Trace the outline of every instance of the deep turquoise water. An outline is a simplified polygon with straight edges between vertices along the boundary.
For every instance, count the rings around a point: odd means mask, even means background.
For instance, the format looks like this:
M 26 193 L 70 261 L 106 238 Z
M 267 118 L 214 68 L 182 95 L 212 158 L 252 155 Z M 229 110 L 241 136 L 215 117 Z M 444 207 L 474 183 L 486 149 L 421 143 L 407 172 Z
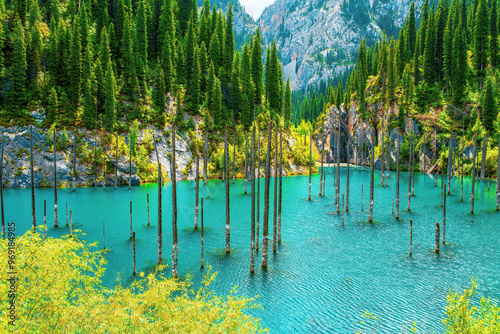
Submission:
M 460 202 L 460 181 L 456 180 L 456 190 L 447 198 L 447 242 L 439 256 L 433 253 L 435 222 L 442 222 L 442 209 L 440 205 L 440 187 L 434 187 L 434 180 L 428 175 L 415 175 L 415 195 L 412 199 L 412 212 L 406 212 L 408 183 L 407 173 L 401 173 L 401 220 L 397 222 L 391 212 L 392 200 L 395 196 L 395 172 L 391 172 L 390 187 L 380 187 L 380 171 L 376 172 L 375 189 L 374 224 L 367 224 L 370 172 L 351 169 L 351 189 L 350 212 L 345 215 L 345 225 L 341 227 L 341 218 L 335 214 L 333 174 L 327 174 L 326 197 L 318 197 L 319 175 L 313 177 L 313 201 L 307 201 L 308 176 L 283 178 L 283 241 L 275 255 L 271 251 L 269 267 L 266 271 L 260 269 L 261 251 L 257 255 L 257 269 L 254 275 L 249 275 L 251 194 L 244 195 L 244 184 L 241 179 L 231 186 L 231 239 L 234 252 L 229 256 L 221 255 L 225 243 L 224 184 L 219 180 L 210 181 L 210 198 L 205 200 L 205 263 L 211 265 L 219 274 L 212 288 L 221 294 L 226 294 L 237 284 L 240 294 L 251 296 L 259 295 L 258 301 L 264 309 L 250 311 L 275 333 L 350 333 L 363 328 L 361 315 L 367 310 L 378 317 L 373 326 L 381 332 L 397 332 L 415 320 L 422 332 L 441 331 L 448 289 L 460 290 L 470 286 L 471 276 L 478 277 L 479 294 L 500 300 L 500 232 L 499 215 L 495 210 L 495 183 L 488 192 L 487 182 L 476 184 L 476 215 L 470 215 L 471 179 L 465 178 L 464 202 Z M 49 236 L 67 234 L 69 230 L 65 225 L 65 202 L 73 212 L 75 228 L 84 231 L 86 240 L 102 242 L 102 222 L 106 221 L 106 246 L 112 250 L 106 257 L 108 261 L 105 284 L 112 285 L 119 274 L 125 284 L 130 281 L 132 272 L 132 250 L 129 238 L 129 200 L 133 201 L 133 223 L 137 238 L 137 254 L 138 272 L 157 262 L 157 184 L 131 188 L 108 189 L 79 188 L 75 193 L 68 189 L 59 189 L 60 229 L 53 229 L 53 189 L 36 189 L 38 223 L 43 222 L 43 199 L 47 199 Z M 194 181 L 178 183 L 179 240 L 180 244 L 179 267 L 181 276 L 191 272 L 196 285 L 205 271 L 200 270 L 200 232 L 192 231 L 194 212 Z M 6 189 L 5 194 L 6 219 L 17 223 L 18 235 L 29 228 L 31 220 L 30 189 Z M 163 208 L 164 256 L 170 264 L 171 246 L 171 185 L 164 186 Z M 413 257 L 408 257 L 409 218 L 413 219 Z M 151 228 L 147 226 L 146 193 L 150 195 Z M 361 212 L 361 184 L 364 184 L 364 212 Z M 344 191 L 346 169 L 341 170 L 342 191 Z M 261 179 L 261 199 L 264 194 L 264 179 Z M 200 196 L 206 196 L 206 189 L 201 186 Z M 269 232 L 272 237 L 272 213 Z

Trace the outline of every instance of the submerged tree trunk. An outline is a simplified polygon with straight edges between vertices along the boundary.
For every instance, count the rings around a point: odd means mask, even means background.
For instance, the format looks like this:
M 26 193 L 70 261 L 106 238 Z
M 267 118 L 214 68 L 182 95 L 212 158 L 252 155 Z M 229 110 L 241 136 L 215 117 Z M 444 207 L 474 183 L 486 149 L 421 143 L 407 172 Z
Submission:
M 440 229 L 439 224 L 440 223 L 436 222 L 435 239 L 435 253 L 439 254 L 440 250 L 439 249 L 440 233 Z
M 444 198 L 443 215 L 443 243 L 444 245 L 446 241 L 445 238 L 446 220 L 446 190 L 447 186 L 445 184 L 444 191 Z
M 369 213 L 369 223 L 373 222 L 373 216 L 374 196 L 374 170 L 375 172 L 374 165 L 374 147 L 372 144 L 371 164 L 371 171 L 370 188 L 370 192 Z M 374 145 L 375 139 L 375 127 L 373 127 L 372 130 L 372 142 Z
M 201 267 L 203 270 L 204 266 L 204 221 L 203 202 L 203 197 L 201 197 Z
M 499 142 L 498 157 L 497 174 L 497 178 L 496 197 L 496 211 L 499 211 L 500 201 L 500 132 L 499 134 Z M 3 164 L 3 161 L 2 162 Z
M 118 164 L 118 150 L 119 142 L 118 131 L 116 134 L 116 146 L 115 163 L 115 179 L 114 181 L 115 185 L 115 189 L 117 189 L 117 182 L 118 176 L 117 178 Z
M 54 126 L 54 134 L 53 132 L 54 138 L 54 143 L 53 141 L 54 149 L 54 225 L 57 229 L 58 225 L 58 214 L 57 193 L 57 172 L 56 153 L 56 149 L 57 145 L 56 138 L 56 130 Z
M 225 151 L 224 159 L 226 166 L 226 171 L 225 169 L 226 177 L 226 183 L 225 187 L 226 195 L 226 227 L 225 225 L 226 231 L 226 247 L 225 251 L 227 255 L 231 252 L 230 245 L 230 202 L 229 193 L 230 195 L 229 186 L 229 179 L 228 181 L 229 174 L 227 166 L 228 166 L 228 145 L 227 141 L 228 133 L 228 129 L 226 125 L 225 138 L 225 144 L 224 153 Z
M 337 160 L 336 181 L 336 195 L 337 214 L 341 213 L 340 212 L 340 202 L 339 198 L 340 194 L 340 142 L 341 130 L 341 126 L 340 111 L 338 114 L 338 123 L 337 144 Z
M 209 190 L 208 173 L 208 140 L 209 136 L 208 131 L 208 126 L 205 131 L 206 131 L 205 136 L 204 158 L 204 180 L 205 184 L 207 187 L 207 197 L 210 198 Z
M 31 189 L 32 211 L 32 220 L 33 232 L 36 232 L 36 225 L 37 225 L 36 221 L 35 196 L 34 175 L 33 151 L 33 147 L 32 132 L 33 128 L 34 127 L 30 126 L 30 163 L 31 185 Z M 1 162 L 3 165 L 3 160 Z
M 400 194 L 400 172 L 399 168 L 400 152 L 400 135 L 398 132 L 397 137 L 397 141 L 396 148 L 397 152 L 396 159 L 396 219 L 399 220 L 399 216 L 400 212 L 399 210 Z
M 199 156 L 197 150 L 196 151 L 196 166 L 195 185 L 195 212 L 194 223 L 194 227 L 197 231 L 198 227 L 198 213 L 199 207 L 198 209 L 199 195 Z
M 312 162 L 312 128 L 310 131 L 310 145 L 309 164 L 309 175 L 308 194 L 308 200 L 311 201 L 311 180 L 312 166 L 311 168 Z
M 251 199 L 251 251 L 250 272 L 254 274 L 255 268 L 255 192 L 256 194 L 255 187 L 255 119 L 254 122 L 252 131 L 251 154 L 251 174 L 253 175 L 252 180 L 251 188 L 252 186 Z
M 321 159 L 320 176 L 319 192 L 319 196 L 323 195 L 322 194 L 323 180 L 323 164 L 324 146 L 324 135 L 323 138 L 321 150 L 321 155 L 320 153 Z
M 473 158 L 473 166 L 472 179 L 471 202 L 471 214 L 474 214 L 474 204 L 475 188 L 475 184 L 476 164 L 476 131 L 474 134 L 474 139 Z
M 72 186 L 72 190 L 75 191 L 76 189 L 76 172 L 77 174 L 76 167 L 76 150 L 77 146 L 76 142 L 77 136 L 77 131 L 75 127 L 74 143 L 73 148 L 73 171 Z
M 274 199 L 273 208 L 273 253 L 277 253 L 277 198 L 278 169 L 278 157 L 277 153 L 278 149 L 278 145 L 277 136 L 278 130 L 276 127 L 274 131 L 275 136 L 275 140 L 274 159 L 274 194 L 273 201 Z
M 481 181 L 484 181 L 485 173 L 485 165 L 487 154 L 488 146 L 488 142 L 489 138 L 487 132 L 484 136 L 483 141 L 482 157 L 481 166 Z
M 282 129 L 280 126 L 279 130 L 280 134 L 280 148 L 279 169 L 279 191 L 278 210 L 278 242 L 281 243 L 281 221 L 282 201 L 282 150 Z M 254 173 L 254 171 L 252 175 L 256 174 Z
M 154 144 L 156 155 L 158 167 L 158 265 L 161 265 L 163 261 L 162 258 L 162 182 L 163 184 L 162 177 L 162 173 L 161 164 L 159 158 L 156 144 L 156 140 L 154 140 Z
M 131 177 L 132 159 L 132 137 L 130 133 L 130 141 L 129 146 L 130 144 L 129 151 L 129 180 L 128 184 L 130 190 L 131 188 Z
M 235 184 L 235 176 L 236 178 L 235 170 L 236 152 L 236 136 L 237 138 L 236 126 L 234 130 L 233 147 L 233 161 L 232 168 L 233 184 Z
M 175 123 L 172 127 L 172 150 L 171 169 L 172 191 L 172 235 L 173 239 L 172 250 L 172 276 L 177 279 L 178 275 L 178 247 L 177 224 L 177 203 L 176 180 L 176 127 Z
M 4 239 L 5 237 L 5 224 L 4 207 L 3 186 L 3 174 L 4 154 L 4 132 L 2 131 L 1 143 L 0 164 L 0 203 L 1 216 L 2 226 L 2 235 Z
M 247 194 L 248 173 L 248 162 L 247 145 L 247 131 L 245 131 L 245 167 L 244 173 L 245 183 L 245 187 L 244 194 Z
M 384 131 L 384 123 L 382 119 L 382 125 L 381 150 L 381 161 L 380 159 L 381 165 L 381 185 L 383 186 L 385 185 L 384 180 L 384 171 L 385 155 L 384 148 L 385 142 L 384 138 L 385 134 Z
M 410 133 L 410 140 L 409 138 L 410 144 L 410 153 L 408 165 L 409 176 L 408 191 L 408 202 L 407 211 L 410 211 L 411 209 L 411 199 L 412 175 L 411 171 L 412 169 L 412 153 L 411 155 L 412 149 L 412 136 Z
M 463 201 L 463 152 L 465 147 L 465 143 L 464 143 L 462 148 L 461 155 L 460 164 L 461 162 L 461 173 L 461 201 Z M 500 147 L 499 148 L 500 150 Z
M 415 135 L 413 131 L 412 133 L 412 143 L 411 148 L 412 148 L 411 152 L 412 156 L 412 160 L 411 177 L 411 195 L 414 196 L 414 183 L 415 165 Z
M 260 250 L 259 249 L 259 235 L 260 225 L 259 227 L 260 215 L 259 207 L 260 199 L 260 128 L 258 124 L 259 123 L 256 124 L 257 128 L 257 148 L 258 146 L 257 153 L 257 196 L 256 201 L 257 207 L 256 214 L 257 218 L 256 227 L 256 251 Z
M 271 140 L 272 132 L 271 123 L 269 123 L 268 127 L 266 160 L 265 181 L 264 215 L 263 222 L 263 231 L 262 254 L 262 267 L 267 269 L 268 261 L 268 232 L 269 210 L 269 199 L 270 177 L 270 163 L 271 157 L 270 158 L 271 150 Z
M 347 165 L 346 174 L 347 172 L 346 179 L 346 202 L 345 211 L 349 212 L 349 197 L 350 177 L 350 166 L 349 162 L 350 154 L 350 150 L 351 142 L 350 135 L 348 132 L 347 136 L 346 155 L 347 161 Z
M 447 179 L 447 187 L 448 195 L 450 195 L 451 186 L 452 166 L 452 154 L 453 146 L 452 148 L 453 133 L 453 129 L 450 134 L 448 154 L 448 158 Z

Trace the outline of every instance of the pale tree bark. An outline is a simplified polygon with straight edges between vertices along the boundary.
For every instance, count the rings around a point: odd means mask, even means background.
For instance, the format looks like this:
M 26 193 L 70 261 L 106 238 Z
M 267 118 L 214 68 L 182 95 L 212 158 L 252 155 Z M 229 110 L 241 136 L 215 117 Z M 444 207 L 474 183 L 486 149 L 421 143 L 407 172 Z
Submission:
M 396 151 L 397 151 L 396 156 L 396 216 L 395 216 L 398 221 L 400 212 L 399 208 L 400 200 L 400 172 L 399 168 L 400 152 L 400 135 L 398 132 L 397 136 Z
M 310 145 L 309 164 L 309 176 L 308 193 L 308 200 L 311 201 L 311 185 L 312 163 L 312 128 L 310 131 Z
M 204 221 L 203 202 L 203 197 L 201 197 L 201 267 L 203 270 L 204 266 Z
M 271 147 L 271 140 L 272 132 L 271 123 L 269 123 L 268 127 L 266 160 L 265 179 L 264 217 L 263 220 L 263 231 L 262 254 L 262 267 L 267 269 L 268 261 L 268 233 L 269 211 L 269 195 L 270 181 Z
M 259 123 L 256 124 L 257 128 L 257 194 L 256 205 L 257 203 L 256 209 L 257 207 L 256 214 L 257 218 L 256 225 L 256 251 L 259 251 L 259 234 L 260 228 L 259 224 L 260 220 L 260 210 L 259 212 L 260 206 L 260 153 L 260 128 L 258 124 Z
M 209 198 L 210 196 L 209 191 L 208 172 L 208 140 L 209 136 L 208 131 L 208 125 L 206 125 L 205 133 L 204 158 L 204 181 L 207 186 L 207 197 Z
M 226 231 L 226 247 L 225 251 L 228 255 L 231 251 L 230 244 L 230 199 L 229 182 L 228 178 L 229 176 L 229 172 L 227 167 L 228 165 L 228 144 L 227 140 L 228 136 L 228 129 L 226 125 L 225 136 L 224 159 L 226 167 L 225 170 L 226 176 L 225 174 L 226 182 L 225 186 L 226 196 L 226 223 L 225 227 Z
M 475 186 L 476 166 L 476 131 L 474 134 L 474 140 L 473 159 L 473 164 L 472 179 L 471 202 L 471 214 L 474 214 L 474 202 L 475 190 Z
M 385 147 L 385 143 L 384 136 L 385 136 L 384 119 L 382 119 L 382 123 L 381 146 L 381 161 L 380 159 L 381 165 L 381 185 L 383 186 L 385 185 L 384 180 L 384 172 L 385 154 L 385 150 L 384 152 Z
M 375 160 L 374 157 L 374 153 L 375 133 L 375 127 L 372 127 L 372 144 L 371 165 L 371 169 L 370 188 L 370 192 L 369 213 L 369 223 L 373 222 L 373 216 L 374 196 L 374 170 L 375 172 L 374 165 Z
M 53 138 L 54 138 L 53 144 L 54 146 L 54 225 L 57 229 L 58 225 L 58 213 L 57 194 L 57 173 L 56 152 L 57 143 L 56 138 L 56 130 L 54 126 Z
M 130 133 L 130 140 L 129 146 L 130 144 L 129 151 L 129 180 L 128 184 L 130 190 L 131 188 L 131 177 L 132 159 L 132 136 Z
M 119 142 L 118 131 L 116 134 L 116 145 L 115 162 L 115 189 L 117 189 L 117 182 L 118 176 L 117 178 L 118 164 L 118 150 Z
M 412 164 L 412 134 L 410 134 L 410 140 L 409 138 L 410 144 L 410 153 L 408 165 L 409 176 L 408 189 L 408 202 L 407 211 L 410 211 L 411 199 L 412 178 L 412 172 L 411 172 L 413 167 Z
M 320 153 L 321 159 L 320 175 L 319 192 L 319 196 L 323 195 L 322 194 L 323 178 L 323 168 L 324 144 L 324 136 L 323 134 L 323 138 L 321 150 L 321 155 Z
M 450 134 L 448 152 L 449 150 L 448 154 L 447 179 L 447 187 L 448 195 L 450 195 L 451 186 L 452 166 L 452 154 L 453 146 L 452 148 L 453 134 L 453 129 Z
M 277 202 L 278 168 L 278 145 L 277 136 L 278 130 L 279 129 L 275 128 L 274 133 L 275 137 L 274 162 L 274 194 L 273 201 L 274 199 L 273 208 L 273 253 L 277 253 Z
M 496 199 L 496 211 L 499 211 L 500 203 L 500 132 L 499 134 L 499 142 L 498 157 L 497 176 Z
M 279 191 L 278 210 L 278 242 L 281 243 L 281 222 L 282 202 L 282 151 L 282 129 L 280 126 L 279 130 L 280 134 L 280 148 L 279 169 Z M 256 174 L 253 171 L 252 175 Z
M 346 155 L 347 159 L 347 167 L 346 174 L 347 172 L 346 179 L 346 202 L 345 211 L 349 212 L 349 199 L 350 179 L 350 165 L 349 161 L 350 157 L 350 150 L 351 144 L 350 133 L 347 133 Z
M 244 173 L 245 181 L 244 179 L 245 185 L 244 195 L 245 194 L 247 194 L 248 173 L 248 162 L 247 145 L 247 131 L 245 131 L 245 168 Z
M 75 127 L 74 141 L 73 150 L 73 171 L 72 186 L 72 190 L 75 191 L 76 191 L 76 172 L 77 174 L 76 167 L 76 152 L 77 146 L 76 141 L 78 132 L 77 131 Z
M 485 165 L 487 154 L 488 146 L 488 142 L 489 138 L 487 132 L 484 136 L 483 141 L 482 157 L 481 166 L 481 181 L 484 181 L 485 173 Z
M 178 275 L 178 246 L 177 223 L 177 203 L 176 180 L 176 126 L 174 123 L 172 126 L 172 141 L 171 139 L 172 147 L 171 172 L 172 190 L 172 235 L 173 239 L 172 250 L 172 276 L 177 279 Z
M 33 128 L 34 127 L 30 126 L 30 163 L 31 185 L 31 191 L 32 213 L 32 220 L 33 232 L 36 232 L 36 224 L 37 226 L 36 219 L 35 193 L 34 178 L 34 173 L 33 152 L 33 145 L 32 134 Z M 1 162 L 3 165 L 3 158 Z
M 196 231 L 198 228 L 198 214 L 199 206 L 198 208 L 199 198 L 199 156 L 196 148 L 196 166 L 195 185 L 195 210 L 194 215 L 195 213 L 194 220 L 194 227 Z
M 156 155 L 158 167 L 158 265 L 161 265 L 163 261 L 162 256 L 162 182 L 163 184 L 162 175 L 162 171 L 156 144 L 156 140 L 154 138 L 154 144 Z
M 411 138 L 412 142 L 411 149 L 412 159 L 411 178 L 411 196 L 414 196 L 414 184 L 415 166 L 415 134 L 412 130 L 412 134 Z
M 340 202 L 339 198 L 340 194 L 340 147 L 341 127 L 341 123 L 340 112 L 339 110 L 338 117 L 338 121 L 337 146 L 337 160 L 336 181 L 336 192 L 335 197 L 336 195 L 337 214 L 341 213 L 340 212 Z
M 3 174 L 4 154 L 4 132 L 2 131 L 1 143 L 0 164 L 0 205 L 2 225 L 2 235 L 4 239 L 5 237 L 5 224 L 4 207 L 3 186 Z
M 256 177 L 252 177 L 251 184 L 252 189 L 251 196 L 251 249 L 250 272 L 254 274 L 255 268 L 255 195 L 256 191 L 255 186 L 255 178 Z M 251 153 L 251 175 L 255 176 L 255 119 L 254 121 L 252 132 Z
M 232 172 L 233 180 L 233 184 L 235 184 L 235 176 L 236 178 L 235 170 L 236 152 L 236 136 L 237 138 L 236 125 L 234 128 L 233 149 L 233 161 L 232 168 L 233 166 Z

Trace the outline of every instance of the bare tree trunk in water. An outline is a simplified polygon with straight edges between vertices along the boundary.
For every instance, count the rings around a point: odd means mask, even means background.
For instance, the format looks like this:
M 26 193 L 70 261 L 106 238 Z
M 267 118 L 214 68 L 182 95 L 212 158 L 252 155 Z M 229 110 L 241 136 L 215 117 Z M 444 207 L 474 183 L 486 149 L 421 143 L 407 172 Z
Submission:
M 398 131 L 397 137 L 396 150 L 397 150 L 396 157 L 396 215 L 395 217 L 398 221 L 400 212 L 399 208 L 400 196 L 400 176 L 399 169 L 400 149 L 400 135 Z
M 375 127 L 373 127 L 372 130 L 372 140 L 373 146 L 372 144 L 371 165 L 371 171 L 370 188 L 370 192 L 369 213 L 369 223 L 373 222 L 373 216 L 374 196 L 374 170 L 375 172 L 374 165 L 374 161 L 375 163 L 374 157 L 374 153 L 375 133 Z
M 247 145 L 247 131 L 245 131 L 245 168 L 244 174 L 245 180 L 245 187 L 244 194 L 247 194 L 248 173 L 248 162 Z
M 257 128 L 257 148 L 258 146 L 257 156 L 257 200 L 256 198 L 257 204 L 257 209 L 256 214 L 257 218 L 256 227 L 256 250 L 258 253 L 259 249 L 259 235 L 260 225 L 259 227 L 260 215 L 259 207 L 260 199 L 260 128 L 258 124 L 259 123 L 256 124 Z
M 72 186 L 72 190 L 75 191 L 76 189 L 76 172 L 77 174 L 76 167 L 76 150 L 77 146 L 76 142 L 77 136 L 77 131 L 75 127 L 74 141 L 73 150 L 73 171 Z
M 440 229 L 438 221 L 436 224 L 435 237 L 435 253 L 439 254 L 440 250 L 439 249 L 440 233 Z
M 233 180 L 233 184 L 235 184 L 235 169 L 236 151 L 236 138 L 237 134 L 236 129 L 236 125 L 234 128 L 233 149 L 233 168 L 232 172 Z
M 227 167 L 228 165 L 228 144 L 227 140 L 228 134 L 228 129 L 226 125 L 225 138 L 224 159 L 226 167 L 225 170 L 226 176 L 225 174 L 226 182 L 225 188 L 226 192 L 226 227 L 225 225 L 226 231 L 226 247 L 225 251 L 227 255 L 231 252 L 230 245 L 230 214 L 229 181 L 229 172 Z
M 198 209 L 199 195 L 199 158 L 198 153 L 196 148 L 196 166 L 195 185 L 195 208 L 194 227 L 197 231 L 198 227 L 198 213 L 199 207 Z
M 280 134 L 280 148 L 279 169 L 279 191 L 278 210 L 278 242 L 281 243 L 281 221 L 282 201 L 282 150 L 282 129 L 280 126 L 279 130 Z M 254 171 L 252 175 L 256 174 L 254 173 Z
M 33 128 L 34 127 L 30 126 L 30 163 L 31 185 L 31 189 L 32 211 L 32 222 L 33 230 L 34 234 L 36 231 L 36 224 L 37 226 L 36 219 L 35 193 L 34 180 L 34 173 L 33 152 L 33 145 L 32 134 Z M 3 166 L 3 159 L 1 162 Z
M 54 225 L 57 229 L 58 225 L 58 213 L 57 194 L 57 172 L 56 153 L 56 149 L 57 145 L 56 138 L 56 130 L 54 126 L 54 143 L 53 141 L 54 147 Z M 96 144 L 97 146 L 97 141 Z
M 204 157 L 204 181 L 207 186 L 207 197 L 210 198 L 209 190 L 208 175 L 208 155 L 207 157 L 208 151 L 208 126 L 207 126 L 205 134 L 205 138 Z
M 475 184 L 476 164 L 476 131 L 474 134 L 474 140 L 473 159 L 473 164 L 472 179 L 471 202 L 471 214 L 474 214 L 474 204 L 475 188 Z
M 412 149 L 412 136 L 410 133 L 410 153 L 408 165 L 409 176 L 408 191 L 408 202 L 407 211 L 410 211 L 411 199 L 411 188 L 412 184 L 411 179 L 412 179 L 412 175 L 411 171 L 413 167 L 412 166 L 412 153 L 411 155 Z
M 265 180 L 265 190 L 264 207 L 263 230 L 262 255 L 262 267 L 267 269 L 268 261 L 268 232 L 269 210 L 269 199 L 270 177 L 270 164 L 271 156 L 270 158 L 271 150 L 271 140 L 272 132 L 271 123 L 269 123 L 268 128 L 268 133 L 266 161 Z
M 381 147 L 381 161 L 380 159 L 381 165 L 381 185 L 383 186 L 385 185 L 384 180 L 384 170 L 385 156 L 384 145 L 385 147 L 385 142 L 384 138 L 385 134 L 384 123 L 384 119 L 382 119 L 382 133 L 381 142 L 382 140 Z
M 161 164 L 159 160 L 159 157 L 156 144 L 156 140 L 153 135 L 154 142 L 154 146 L 157 160 L 158 168 L 158 265 L 161 265 L 163 261 L 162 258 L 162 175 Z
M 250 273 L 254 273 L 255 269 L 255 192 L 256 194 L 255 187 L 255 115 L 254 117 L 254 122 L 252 131 L 251 154 L 251 174 L 253 174 L 251 188 L 252 186 L 251 201 L 251 254 L 250 269 Z
M 277 153 L 278 149 L 278 145 L 277 136 L 278 130 L 276 127 L 274 131 L 275 135 L 275 139 L 274 160 L 274 195 L 273 200 L 274 198 L 273 209 L 273 253 L 276 253 L 277 249 L 277 198 L 278 169 L 278 157 Z
M 311 127 L 310 134 L 310 146 L 309 163 L 309 177 L 308 194 L 308 200 L 311 201 L 311 175 L 312 155 L 312 129 Z
M 488 145 L 489 138 L 487 132 L 484 136 L 483 141 L 482 157 L 481 166 L 481 181 L 484 181 L 485 171 L 485 164 L 487 155 Z
M 445 238 L 446 220 L 446 190 L 447 186 L 445 184 L 444 189 L 444 198 L 443 215 L 443 243 L 444 245 L 446 241 Z
M 349 162 L 350 156 L 350 150 L 351 144 L 350 133 L 348 133 L 347 136 L 346 154 L 347 160 L 347 169 L 346 174 L 347 172 L 346 179 L 346 202 L 345 211 L 349 212 L 349 201 L 350 173 L 350 166 Z
M 453 133 L 453 129 L 450 134 L 449 143 L 448 157 L 447 180 L 447 187 L 448 195 L 450 195 L 451 185 L 452 165 L 452 154 L 453 146 L 452 148 Z
M 204 221 L 203 202 L 203 197 L 201 197 L 201 267 L 203 270 L 204 266 Z
M 3 174 L 4 154 L 4 132 L 2 131 L 1 143 L 0 164 L 0 202 L 1 209 L 0 207 L 1 212 L 2 228 L 2 235 L 4 239 L 5 237 L 5 223 L 4 208 L 3 187 Z
M 461 201 L 463 201 L 463 152 L 465 147 L 465 143 L 464 143 L 462 148 L 460 161 L 461 165 L 461 196 Z
M 132 158 L 132 137 L 130 133 L 130 141 L 129 146 L 130 144 L 129 151 L 129 180 L 128 184 L 130 190 L 131 188 L 131 176 Z
M 323 195 L 322 194 L 323 178 L 323 161 L 324 143 L 324 135 L 323 138 L 321 150 L 321 155 L 320 153 L 321 159 L 320 176 L 319 192 L 319 196 Z
M 411 191 L 411 195 L 414 196 L 414 183 L 415 165 L 415 134 L 416 133 L 412 132 L 412 152 L 412 160 L 411 179 L 411 186 L 412 184 Z
M 339 198 L 340 194 L 340 145 L 341 129 L 340 112 L 339 110 L 338 117 L 338 124 L 337 145 L 337 160 L 336 181 L 336 195 L 337 214 L 341 213 L 340 212 L 340 202 Z
M 118 176 L 117 178 L 118 164 L 118 150 L 119 142 L 118 131 L 116 134 L 116 146 L 115 163 L 115 189 L 117 189 L 117 182 Z
M 500 132 L 499 134 L 499 142 L 498 159 L 497 174 L 497 178 L 496 197 L 496 211 L 499 211 L 500 201 Z M 3 161 L 2 162 L 3 164 Z
M 172 234 L 173 238 L 172 251 L 172 276 L 177 279 L 178 275 L 178 247 L 177 224 L 177 203 L 176 180 L 176 131 L 176 126 L 175 123 L 172 127 L 172 152 L 171 169 L 172 191 Z

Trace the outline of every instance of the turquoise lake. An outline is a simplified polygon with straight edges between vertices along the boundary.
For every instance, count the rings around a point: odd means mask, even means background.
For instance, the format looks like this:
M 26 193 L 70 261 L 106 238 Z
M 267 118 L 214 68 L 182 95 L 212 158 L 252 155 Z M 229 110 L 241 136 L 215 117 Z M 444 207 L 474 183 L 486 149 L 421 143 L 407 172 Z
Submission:
M 496 185 L 493 180 L 489 191 L 487 181 L 476 183 L 476 214 L 470 215 L 471 178 L 464 178 L 464 201 L 460 202 L 460 179 L 456 180 L 452 195 L 447 198 L 446 245 L 441 245 L 441 255 L 434 254 L 435 222 L 442 224 L 443 213 L 441 208 L 440 177 L 436 188 L 432 176 L 415 174 L 415 195 L 412 199 L 411 212 L 407 212 L 408 173 L 401 173 L 400 201 L 401 219 L 397 221 L 392 213 L 392 201 L 395 197 L 395 172 L 391 172 L 388 188 L 380 186 L 380 171 L 375 171 L 375 188 L 374 223 L 368 223 L 370 172 L 350 169 L 350 212 L 345 214 L 344 227 L 334 205 L 333 167 L 326 178 L 326 197 L 319 197 L 319 174 L 312 177 L 312 201 L 308 201 L 308 176 L 283 177 L 282 242 L 276 254 L 272 254 L 272 207 L 270 223 L 270 247 L 269 268 L 264 271 L 260 268 L 261 250 L 257 253 L 255 275 L 249 274 L 251 186 L 249 181 L 248 194 L 244 195 L 244 180 L 231 181 L 231 245 L 234 250 L 231 255 L 221 255 L 225 245 L 225 185 L 219 180 L 209 181 L 211 198 L 205 198 L 205 265 L 211 265 L 218 274 L 216 282 L 210 287 L 220 294 L 226 294 L 236 285 L 240 295 L 255 296 L 263 309 L 252 310 L 250 314 L 262 319 L 262 323 L 274 333 L 349 333 L 370 328 L 361 326 L 362 314 L 366 311 L 378 316 L 372 327 L 380 332 L 395 333 L 416 321 L 418 329 L 426 333 L 444 331 L 441 320 L 444 316 L 447 291 L 469 288 L 471 277 L 478 277 L 478 296 L 487 296 L 495 300 L 500 300 L 500 215 L 495 211 Z M 90 188 L 58 189 L 59 229 L 53 228 L 53 189 L 36 189 L 37 222 L 43 224 L 43 199 L 47 200 L 48 236 L 55 237 L 70 233 L 66 223 L 65 202 L 73 212 L 73 228 L 83 230 L 86 241 L 102 243 L 102 223 L 106 221 L 106 247 L 112 250 L 105 256 L 108 262 L 104 283 L 111 287 L 119 274 L 124 285 L 132 280 L 132 249 L 129 237 L 129 201 L 133 201 L 133 224 L 137 240 L 137 271 L 145 270 L 157 263 L 157 184 L 141 186 L 99 189 Z M 194 181 L 178 182 L 179 274 L 192 273 L 195 287 L 207 269 L 200 270 L 200 231 L 194 231 Z M 24 233 L 31 225 L 30 189 L 5 189 L 5 221 L 15 221 L 18 235 Z M 163 253 L 166 263 L 170 264 L 172 235 L 171 231 L 171 183 L 163 187 Z M 413 218 L 413 256 L 409 257 L 409 220 Z M 150 196 L 151 226 L 147 226 L 146 194 Z M 346 168 L 341 169 L 341 193 L 345 191 Z M 264 178 L 261 178 L 261 227 L 263 214 Z M 364 188 L 364 212 L 361 211 L 361 184 Z M 206 196 L 206 188 L 200 181 L 200 196 Z M 271 182 L 271 206 L 273 193 L 273 182 Z

